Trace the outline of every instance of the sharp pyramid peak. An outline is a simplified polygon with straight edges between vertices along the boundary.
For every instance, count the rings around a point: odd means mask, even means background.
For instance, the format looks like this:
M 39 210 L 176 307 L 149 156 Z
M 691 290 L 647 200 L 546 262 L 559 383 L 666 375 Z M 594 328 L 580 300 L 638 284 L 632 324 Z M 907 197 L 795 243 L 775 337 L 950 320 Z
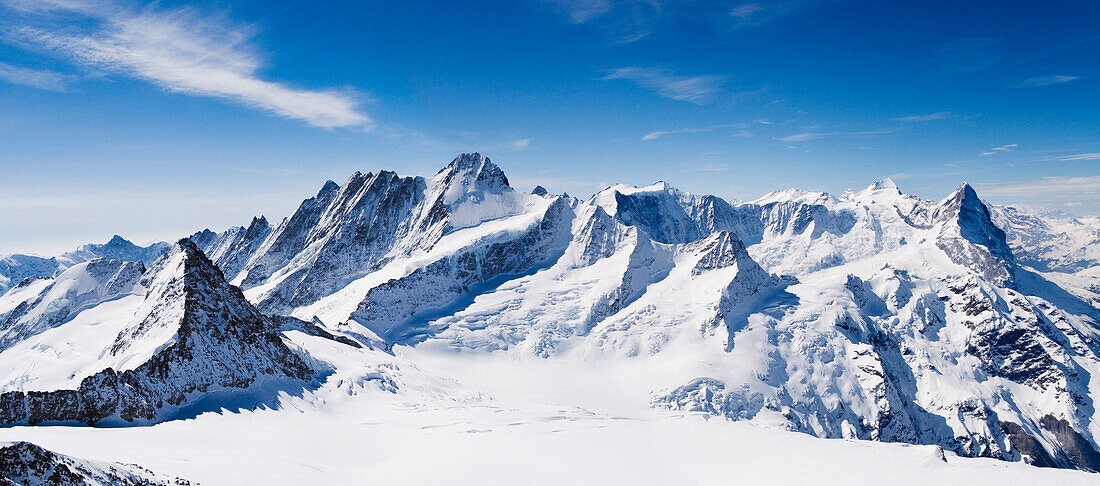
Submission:
M 319 198 L 332 191 L 339 189 L 339 185 L 335 182 L 331 180 L 327 180 L 322 187 L 315 196 Z
M 433 183 L 442 190 L 444 204 L 451 204 L 460 199 L 467 194 L 478 191 L 483 191 L 489 193 L 499 193 L 512 191 L 508 180 L 502 169 L 492 163 L 488 157 L 475 152 L 461 154 L 445 167 L 439 171 L 433 179 Z
M 965 210 L 976 210 L 980 212 L 988 213 L 988 210 L 974 188 L 969 183 L 964 181 L 948 196 L 939 203 L 940 208 L 939 211 L 941 214 L 954 213 Z

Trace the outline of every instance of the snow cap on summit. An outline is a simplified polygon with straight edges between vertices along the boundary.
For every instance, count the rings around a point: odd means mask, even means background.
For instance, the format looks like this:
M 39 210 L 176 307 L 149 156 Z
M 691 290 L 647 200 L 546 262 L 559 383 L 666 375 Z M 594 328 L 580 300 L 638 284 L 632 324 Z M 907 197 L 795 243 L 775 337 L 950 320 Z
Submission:
M 872 191 L 889 190 L 895 191 L 899 194 L 901 193 L 897 185 L 891 178 L 887 177 L 876 181 L 871 184 L 867 189 Z

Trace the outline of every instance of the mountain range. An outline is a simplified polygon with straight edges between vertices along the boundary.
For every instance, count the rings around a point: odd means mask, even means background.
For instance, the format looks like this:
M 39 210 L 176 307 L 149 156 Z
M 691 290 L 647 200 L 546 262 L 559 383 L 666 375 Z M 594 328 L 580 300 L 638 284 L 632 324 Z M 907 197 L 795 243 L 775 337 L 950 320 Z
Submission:
M 938 202 L 904 194 L 889 178 L 837 196 L 788 188 L 745 203 L 686 193 L 663 182 L 644 187 L 613 185 L 583 200 L 539 187 L 529 193 L 515 190 L 499 166 L 477 153 L 460 155 L 432 177 L 409 177 L 386 171 L 352 174 L 342 185 L 328 180 L 290 216 L 272 225 L 264 216 L 221 232 L 205 229 L 171 243 L 139 247 L 119 237 L 52 258 L 8 254 L 0 262 L 0 424 L 32 436 L 45 424 L 164 431 L 167 425 L 292 413 L 329 416 L 361 423 L 364 408 L 398 405 L 421 411 L 499 402 L 479 384 L 525 370 L 522 381 L 548 387 L 531 396 L 553 396 L 562 416 L 585 415 L 570 407 L 593 401 L 616 404 L 593 416 L 621 407 L 637 416 L 718 418 L 811 436 L 939 447 L 946 461 L 980 458 L 1100 472 L 1100 415 L 1094 402 L 1100 386 L 1100 219 L 987 204 L 966 182 Z M 190 479 L 203 472 L 182 467 L 168 472 Z M 576 381 L 557 393 L 547 384 Z

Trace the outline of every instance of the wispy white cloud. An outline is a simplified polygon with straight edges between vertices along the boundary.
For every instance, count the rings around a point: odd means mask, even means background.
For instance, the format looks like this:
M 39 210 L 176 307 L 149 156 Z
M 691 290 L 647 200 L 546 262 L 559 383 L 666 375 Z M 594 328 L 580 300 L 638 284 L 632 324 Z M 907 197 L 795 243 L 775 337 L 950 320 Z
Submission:
M 778 138 L 778 140 L 786 142 L 800 142 L 813 140 L 821 138 L 827 135 L 826 134 L 817 132 L 806 132 L 791 135 L 784 137 Z
M 796 14 L 821 3 L 826 3 L 826 0 L 787 0 L 785 1 L 777 1 L 742 3 L 729 10 L 728 15 L 731 27 L 735 29 L 759 26 L 772 21 Z
M 1078 79 L 1078 76 L 1060 75 L 1052 75 L 1050 76 L 1043 76 L 1030 78 L 1014 85 L 1008 86 L 1012 88 L 1039 87 L 1065 83 Z
M 521 150 L 526 148 L 529 146 L 531 139 L 527 138 L 522 139 L 518 139 L 513 141 L 508 145 L 514 150 Z
M 987 151 L 981 153 L 977 156 L 982 157 L 991 156 L 1010 151 L 1018 147 L 1018 144 L 1012 143 L 1014 144 L 1008 144 L 998 147 L 993 148 Z
M 694 25 L 705 23 L 720 31 L 759 26 L 781 18 L 790 16 L 832 0 L 763 0 L 738 4 L 722 0 L 544 0 L 574 24 L 585 24 L 604 31 L 617 43 L 631 43 L 645 38 L 660 27 L 680 22 L 689 22 Z
M 722 76 L 708 75 L 702 75 L 690 76 L 678 75 L 667 69 L 635 67 L 625 67 L 608 71 L 604 78 L 606 80 L 630 80 L 641 86 L 652 90 L 661 96 L 672 99 L 702 105 L 712 102 L 723 91 L 726 78 Z
M 757 3 L 746 3 L 737 6 L 730 10 L 729 15 L 738 19 L 747 20 L 766 10 L 764 7 Z
M 228 100 L 321 127 L 369 126 L 371 119 L 359 109 L 355 94 L 346 91 L 302 89 L 260 78 L 261 57 L 252 41 L 253 27 L 233 23 L 223 14 L 202 12 L 193 8 L 165 9 L 156 4 L 140 9 L 134 9 L 108 2 L 60 0 L 29 4 L 20 0 L 5 3 L 38 18 L 45 26 L 24 26 L 12 30 L 18 41 L 37 44 L 92 68 L 131 76 L 148 81 L 168 91 Z M 82 17 L 82 23 L 65 22 L 89 26 L 79 31 L 66 27 L 56 17 L 70 19 L 74 16 Z
M 50 91 L 62 92 L 67 90 L 68 84 L 75 80 L 75 76 L 47 70 L 42 70 L 22 67 L 0 62 L 0 81 Z
M 656 20 L 667 13 L 668 0 L 546 0 L 560 13 L 565 15 L 572 23 L 590 25 L 605 32 L 611 39 L 613 43 L 621 44 L 634 42 L 645 38 L 652 32 Z
M 904 122 L 920 122 L 933 121 L 945 119 L 951 116 L 951 113 L 947 111 L 942 111 L 933 113 L 921 115 L 914 115 L 894 118 L 895 121 Z
M 1094 212 L 1100 208 L 1100 176 L 1087 176 L 1083 177 L 1050 177 L 1037 180 L 1007 183 L 979 184 L 975 187 L 982 196 L 1000 199 L 1009 204 L 1028 204 L 1041 206 L 1074 208 L 1078 212 Z
M 654 140 L 663 136 L 680 134 L 699 133 L 712 131 L 724 128 L 742 128 L 748 125 L 744 124 L 721 124 L 699 127 L 694 127 L 671 130 L 665 130 L 649 132 L 640 139 L 643 141 L 647 141 Z
M 569 17 L 572 22 L 580 24 L 590 21 L 611 10 L 612 5 L 610 0 L 556 0 L 552 2 L 558 9 Z
M 792 143 L 802 142 L 820 139 L 829 137 L 846 136 L 880 135 L 893 133 L 897 130 L 891 129 L 879 129 L 875 130 L 842 132 L 807 132 L 794 134 L 776 139 L 780 141 Z
M 1058 160 L 1065 161 L 1071 161 L 1094 160 L 1100 160 L 1100 153 L 1080 153 L 1082 154 L 1077 154 L 1058 157 Z

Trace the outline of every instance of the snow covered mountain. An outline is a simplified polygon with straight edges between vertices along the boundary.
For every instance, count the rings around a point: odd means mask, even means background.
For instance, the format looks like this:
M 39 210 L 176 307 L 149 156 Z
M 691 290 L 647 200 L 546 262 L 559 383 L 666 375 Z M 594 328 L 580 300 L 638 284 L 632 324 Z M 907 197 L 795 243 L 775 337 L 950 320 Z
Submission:
M 967 183 L 939 202 L 906 195 L 889 179 L 837 196 L 788 189 L 743 204 L 686 193 L 663 182 L 644 187 L 613 185 L 584 200 L 539 189 L 527 195 L 512 188 L 502 170 L 481 154 L 462 154 L 431 178 L 357 172 L 341 185 L 328 181 L 287 218 L 272 226 L 263 216 L 219 234 L 205 229 L 178 243 L 148 269 L 116 260 L 92 260 L 48 278 L 23 282 L 0 298 L 0 420 L 7 424 L 68 423 L 121 424 L 158 422 L 218 409 L 298 410 L 362 422 L 364 402 L 422 410 L 495 404 L 483 391 L 516 368 L 527 383 L 571 382 L 529 396 L 613 404 L 639 417 L 638 406 L 662 417 L 699 414 L 815 436 L 938 446 L 954 457 L 981 457 L 1100 472 L 1100 417 L 1094 403 L 1100 383 L 1100 259 L 1096 221 L 987 205 Z M 614 401 L 578 391 L 591 378 L 594 390 L 617 390 Z
M 133 262 L 141 262 L 148 265 L 162 255 L 170 245 L 164 242 L 157 242 L 145 247 L 138 246 L 116 234 L 111 240 L 104 244 L 86 244 L 73 251 L 50 258 L 23 254 L 0 255 L 0 294 L 30 278 L 52 278 L 76 264 L 102 258 Z
M 0 422 L 5 424 L 74 423 L 83 424 L 153 422 L 187 412 L 187 406 L 216 391 L 232 399 L 234 389 L 251 389 L 254 394 L 265 387 L 283 389 L 288 385 L 307 386 L 317 371 L 286 345 L 279 332 L 291 327 L 313 329 L 309 324 L 267 317 L 256 311 L 237 288 L 226 283 L 221 273 L 191 241 L 183 239 L 136 281 L 136 276 L 128 274 L 129 293 L 140 293 L 144 297 L 119 310 L 123 318 L 109 318 L 93 324 L 96 339 L 86 339 L 88 331 L 77 319 L 38 320 L 36 329 L 15 328 L 23 339 L 0 353 L 0 361 L 10 361 L 4 368 L 9 389 L 16 385 L 21 389 L 0 394 Z M 68 363 L 50 363 L 49 369 L 34 365 L 37 357 L 46 362 L 58 345 L 65 345 Z M 50 286 L 66 285 L 73 267 Z M 118 261 L 96 260 L 91 264 L 120 265 Z M 100 285 L 101 289 L 112 289 L 113 280 Z M 18 364 L 30 360 L 32 367 Z M 133 287 L 140 286 L 143 292 L 134 292 Z M 42 294 L 51 295 L 49 287 Z

